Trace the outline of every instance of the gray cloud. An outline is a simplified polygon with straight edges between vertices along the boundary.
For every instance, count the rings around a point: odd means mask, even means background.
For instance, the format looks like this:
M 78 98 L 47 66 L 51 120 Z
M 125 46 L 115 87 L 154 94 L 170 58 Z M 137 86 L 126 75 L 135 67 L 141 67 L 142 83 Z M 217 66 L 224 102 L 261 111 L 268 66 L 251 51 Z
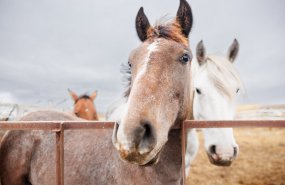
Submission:
M 105 111 L 109 104 L 119 98 L 123 88 L 121 84 L 120 64 L 127 61 L 130 51 L 139 44 L 135 30 L 134 19 L 140 6 L 144 6 L 147 15 L 152 23 L 160 17 L 168 13 L 173 16 L 177 10 L 179 1 L 154 1 L 150 0 L 138 1 L 129 0 L 107 1 L 74 1 L 42 0 L 38 1 L 0 0 L 0 94 L 8 92 L 20 102 L 34 104 L 40 102 L 44 104 L 50 102 L 60 102 L 65 99 L 69 100 L 62 106 L 71 106 L 72 104 L 66 89 L 70 88 L 79 93 L 90 92 L 97 89 L 99 93 L 96 103 L 100 111 Z M 283 78 L 285 70 L 285 57 L 284 52 L 285 34 L 285 3 L 281 0 L 270 1 L 266 0 L 241 1 L 225 0 L 207 1 L 191 0 L 191 4 L 194 15 L 194 26 L 190 39 L 191 48 L 194 50 L 199 40 L 203 39 L 209 52 L 219 51 L 225 54 L 234 37 L 238 39 L 241 45 L 240 53 L 236 63 L 244 81 L 248 94 L 244 103 L 285 103 L 285 78 Z

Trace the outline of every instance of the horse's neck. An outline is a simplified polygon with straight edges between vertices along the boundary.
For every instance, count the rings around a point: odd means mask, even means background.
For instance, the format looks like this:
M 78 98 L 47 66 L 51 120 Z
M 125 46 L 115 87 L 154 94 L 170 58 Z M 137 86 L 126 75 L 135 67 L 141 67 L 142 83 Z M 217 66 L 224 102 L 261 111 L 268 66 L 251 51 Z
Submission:
M 155 166 L 157 172 L 158 172 L 159 176 L 158 178 L 162 177 L 158 180 L 161 182 L 166 182 L 163 184 L 169 184 L 169 182 L 174 182 L 171 184 L 180 184 L 180 183 L 182 176 L 182 161 L 181 140 L 181 131 L 177 129 L 175 130 L 171 130 L 168 137 L 168 141 L 164 147 L 161 156 L 159 163 Z

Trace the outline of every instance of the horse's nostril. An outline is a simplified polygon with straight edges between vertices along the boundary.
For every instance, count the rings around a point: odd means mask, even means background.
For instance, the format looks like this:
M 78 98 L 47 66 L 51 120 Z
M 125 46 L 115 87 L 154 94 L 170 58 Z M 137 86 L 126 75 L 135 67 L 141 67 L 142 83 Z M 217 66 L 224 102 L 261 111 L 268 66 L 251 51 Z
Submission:
M 209 148 L 209 152 L 212 154 L 216 154 L 216 145 L 211 145 Z
M 148 138 L 151 137 L 152 133 L 152 131 L 150 123 L 146 122 L 143 124 L 143 126 L 145 130 L 143 138 L 144 136 L 144 138 Z
M 147 153 L 152 150 L 152 149 L 155 145 L 155 140 L 153 128 L 150 123 L 146 121 L 142 121 L 141 123 L 142 129 L 143 127 L 143 132 L 142 136 L 139 141 L 138 144 L 139 144 L 138 147 L 141 154 Z
M 235 158 L 237 156 L 238 152 L 238 147 L 234 147 L 234 154 L 233 154 Z

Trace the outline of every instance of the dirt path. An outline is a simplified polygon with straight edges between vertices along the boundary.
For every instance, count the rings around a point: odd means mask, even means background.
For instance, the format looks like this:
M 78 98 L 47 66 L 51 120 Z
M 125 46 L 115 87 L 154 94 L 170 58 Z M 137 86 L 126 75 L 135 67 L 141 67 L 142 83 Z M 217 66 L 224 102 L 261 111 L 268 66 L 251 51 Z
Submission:
M 196 158 L 193 163 L 190 173 L 190 178 L 187 179 L 187 185 L 285 185 L 285 129 L 257 128 L 240 128 L 235 130 L 235 136 L 240 147 L 240 152 L 238 157 L 230 167 L 218 167 L 210 164 L 203 147 L 201 132 L 199 133 L 200 141 L 200 150 Z

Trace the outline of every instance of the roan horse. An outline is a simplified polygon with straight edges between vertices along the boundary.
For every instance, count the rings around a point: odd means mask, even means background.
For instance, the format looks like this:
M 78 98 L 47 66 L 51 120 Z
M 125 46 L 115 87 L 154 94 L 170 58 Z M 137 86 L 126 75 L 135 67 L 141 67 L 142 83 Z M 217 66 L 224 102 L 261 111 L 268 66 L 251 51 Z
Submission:
M 110 184 L 123 185 L 129 184 L 142 185 L 176 185 L 181 184 L 182 171 L 180 131 L 172 128 L 181 124 L 191 113 L 190 84 L 190 71 L 191 52 L 188 46 L 188 36 L 192 26 L 192 13 L 189 4 L 184 0 L 180 0 L 180 5 L 175 19 L 171 22 L 152 27 L 144 13 L 141 7 L 136 18 L 136 29 L 142 44 L 131 53 L 129 60 L 131 75 L 127 104 L 127 108 L 120 125 L 116 125 L 113 131 L 113 138 L 110 130 L 103 130 L 65 131 L 65 184 L 72 185 Z M 9 131 L 2 141 L 0 151 L 0 173 L 2 185 L 48 185 L 55 184 L 55 140 L 54 134 L 42 131 Z M 74 120 L 78 118 L 55 112 L 45 112 L 30 113 L 21 120 L 35 121 L 40 120 Z M 115 146 L 112 145 L 111 137 Z
M 74 92 L 69 89 L 68 90 L 74 102 L 74 109 L 73 111 L 76 116 L 87 120 L 99 120 L 98 116 L 94 103 L 93 103 L 95 99 L 97 96 L 97 91 L 94 91 L 90 96 L 86 94 L 79 96 Z
M 243 90 L 243 84 L 237 71 L 233 64 L 233 63 L 237 56 L 239 48 L 238 40 L 237 42 L 236 38 L 230 47 L 226 56 L 214 54 L 206 54 L 206 50 L 201 40 L 197 46 L 196 53 L 196 60 L 193 60 L 191 69 L 192 75 L 194 96 L 193 105 L 193 114 L 195 120 L 233 120 L 238 96 Z M 205 140 L 205 146 L 210 162 L 219 166 L 229 166 L 236 157 L 238 153 L 238 146 L 234 137 L 232 128 L 209 128 L 205 129 L 202 129 Z M 186 156 L 186 175 L 188 176 L 191 161 L 194 159 L 199 145 L 195 129 L 188 130 Z

